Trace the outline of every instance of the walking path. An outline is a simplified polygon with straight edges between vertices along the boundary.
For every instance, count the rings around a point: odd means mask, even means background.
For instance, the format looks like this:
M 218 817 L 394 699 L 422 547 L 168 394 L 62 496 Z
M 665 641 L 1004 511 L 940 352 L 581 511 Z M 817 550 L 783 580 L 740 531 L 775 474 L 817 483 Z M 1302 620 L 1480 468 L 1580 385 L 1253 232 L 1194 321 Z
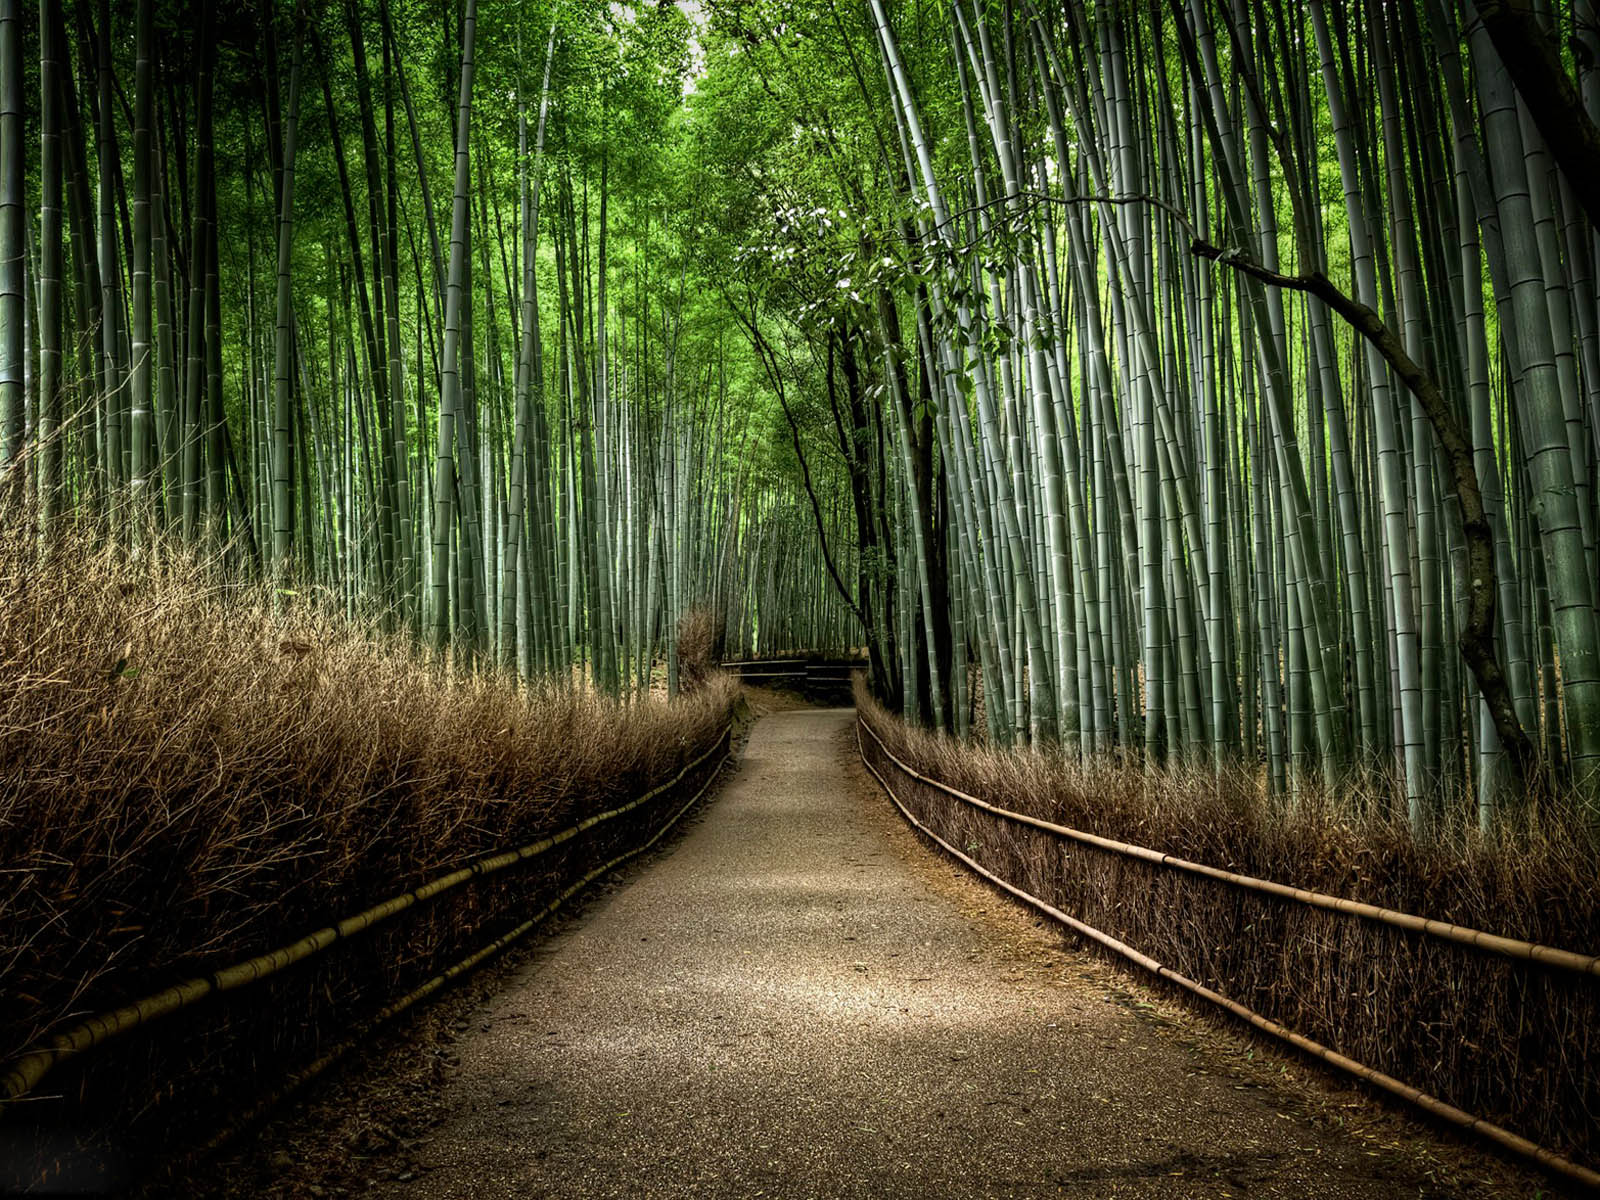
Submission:
M 1263 1086 L 1226 1061 L 1244 1047 L 1133 995 L 1139 988 L 960 879 L 894 819 L 884 796 L 866 792 L 847 748 L 848 710 L 809 710 L 768 715 L 754 729 L 741 769 L 683 840 L 549 943 L 475 1019 L 441 1097 L 445 1118 L 414 1151 L 411 1179 L 379 1184 L 379 1195 L 405 1197 L 958 1197 L 1111 1196 L 1391 1197 L 1456 1194 L 1427 1183 L 1408 1154 L 1322 1127 L 1281 1093 L 1310 1090 L 1306 1083 Z

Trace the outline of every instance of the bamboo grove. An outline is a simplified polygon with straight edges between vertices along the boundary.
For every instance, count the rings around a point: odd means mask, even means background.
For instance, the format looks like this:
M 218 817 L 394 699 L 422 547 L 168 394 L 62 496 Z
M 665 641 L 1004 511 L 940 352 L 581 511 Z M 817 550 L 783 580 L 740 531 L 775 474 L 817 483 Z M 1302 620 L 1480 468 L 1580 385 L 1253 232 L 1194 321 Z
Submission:
M 676 618 L 707 605 L 749 643 L 781 648 L 845 637 L 841 605 L 814 570 L 773 586 L 776 561 L 819 562 L 808 528 L 792 519 L 783 467 L 756 453 L 758 409 L 742 343 L 707 318 L 683 236 L 692 169 L 673 162 L 665 129 L 682 100 L 687 21 L 673 10 L 622 27 L 598 10 L 534 11 L 528 4 L 422 6 L 387 0 L 236 6 L 208 0 L 26 5 L 0 3 L 3 343 L 0 430 L 11 514 L 47 532 L 62 519 L 92 520 L 133 554 L 180 536 L 276 580 L 285 600 L 314 595 L 475 662 L 499 662 L 529 678 L 563 678 L 576 666 L 613 694 L 647 686 L 661 657 L 676 689 Z
M 263 0 L 248 11 L 206 0 L 91 0 L 24 10 L 0 0 L 0 441 L 13 520 L 93 519 L 132 554 L 169 536 L 213 542 L 296 598 L 307 589 L 456 656 L 551 679 L 579 669 L 611 692 L 645 687 L 690 607 L 709 607 L 724 645 L 740 653 L 866 646 L 875 691 L 910 717 L 953 734 L 1211 769 L 1261 771 L 1265 795 L 1292 799 L 1314 785 L 1434 828 L 1442 816 L 1486 826 L 1544 796 L 1600 827 L 1600 56 L 1592 0 L 1105 0 L 716 0 L 546 7 L 533 0 Z
M 987 737 L 1060 743 L 1074 754 L 1138 751 L 1150 762 L 1263 763 L 1270 792 L 1292 796 L 1308 779 L 1389 801 L 1423 831 L 1450 805 L 1488 826 L 1499 809 L 1555 788 L 1600 822 L 1600 568 L 1596 538 L 1600 411 L 1594 121 L 1600 110 L 1593 6 L 1225 0 L 1036 5 L 1013 0 L 908 6 L 865 0 L 863 6 L 744 5 L 718 10 L 803 151 L 825 164 L 767 186 L 777 211 L 751 243 L 773 309 L 787 309 L 833 381 L 881 363 L 866 391 L 881 396 L 893 451 L 883 462 L 841 450 L 896 516 L 883 542 L 905 567 L 862 613 L 895 635 L 905 679 L 887 690 L 925 722 L 967 734 L 978 676 Z

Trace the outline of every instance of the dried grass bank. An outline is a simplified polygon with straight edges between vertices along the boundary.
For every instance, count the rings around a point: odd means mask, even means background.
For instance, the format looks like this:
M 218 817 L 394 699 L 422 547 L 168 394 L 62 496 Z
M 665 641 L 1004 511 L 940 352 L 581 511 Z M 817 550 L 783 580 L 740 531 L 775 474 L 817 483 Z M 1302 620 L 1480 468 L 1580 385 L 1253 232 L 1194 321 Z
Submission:
M 700 753 L 725 725 L 738 688 L 719 676 L 682 701 L 610 702 L 578 688 L 528 693 L 498 676 L 442 671 L 399 638 L 371 634 L 322 611 L 305 595 L 280 604 L 258 584 L 232 581 L 194 554 L 164 553 L 135 563 L 73 537 L 43 560 L 15 539 L 0 542 L 0 893 L 0 1057 L 7 1058 L 64 1023 L 255 954 L 485 854 L 530 840 L 647 791 Z M 385 932 L 120 1042 L 52 1075 L 48 1092 L 65 1095 L 74 1123 L 129 1120 L 154 1107 L 194 1113 L 237 1098 L 337 1039 L 341 1026 L 500 932 L 529 903 L 648 834 L 665 811 L 652 807 L 579 837 L 531 865 L 461 890 L 450 902 L 420 908 Z

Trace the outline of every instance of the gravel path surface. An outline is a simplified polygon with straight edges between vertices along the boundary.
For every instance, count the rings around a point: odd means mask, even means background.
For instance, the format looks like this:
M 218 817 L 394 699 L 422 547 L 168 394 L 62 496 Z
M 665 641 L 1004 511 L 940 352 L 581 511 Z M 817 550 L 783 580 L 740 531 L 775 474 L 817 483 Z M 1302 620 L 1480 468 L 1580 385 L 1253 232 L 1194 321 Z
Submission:
M 889 801 L 865 790 L 847 749 L 848 710 L 809 710 L 770 714 L 754 728 L 742 768 L 680 843 L 550 941 L 473 1020 L 439 1098 L 442 1118 L 412 1150 L 403 1180 L 376 1181 L 375 1194 L 400 1197 L 855 1197 L 1122 1196 L 1381 1197 L 1458 1195 L 1401 1140 L 1348 1136 L 1293 1097 L 1316 1086 L 1241 1068 L 1246 1043 L 1219 1037 L 1109 969 L 965 881 L 888 815 Z

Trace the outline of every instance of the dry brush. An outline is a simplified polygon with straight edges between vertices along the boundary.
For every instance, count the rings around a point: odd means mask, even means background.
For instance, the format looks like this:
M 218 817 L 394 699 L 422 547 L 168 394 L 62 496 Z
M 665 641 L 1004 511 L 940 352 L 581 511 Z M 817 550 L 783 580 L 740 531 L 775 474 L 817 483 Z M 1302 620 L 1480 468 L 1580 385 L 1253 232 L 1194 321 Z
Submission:
M 0 1055 L 7 1058 L 67 1022 L 260 952 L 485 854 L 528 841 L 647 791 L 696 757 L 725 725 L 736 689 L 717 678 L 681 701 L 616 703 L 583 688 L 520 690 L 497 674 L 444 673 L 400 639 L 372 634 L 323 609 L 312 595 L 285 596 L 221 573 L 212 559 L 167 547 L 129 563 L 88 536 L 68 536 L 42 560 L 17 536 L 0 543 L 0 857 L 7 875 L 0 897 Z M 516 922 L 537 899 L 650 834 L 671 799 L 575 839 L 530 865 L 472 885 L 316 962 L 133 1037 L 51 1077 L 49 1092 L 67 1094 L 77 1120 L 114 1126 L 155 1106 L 180 1115 L 214 1107 L 218 1094 L 236 1098 L 336 1039 L 343 1025 Z

